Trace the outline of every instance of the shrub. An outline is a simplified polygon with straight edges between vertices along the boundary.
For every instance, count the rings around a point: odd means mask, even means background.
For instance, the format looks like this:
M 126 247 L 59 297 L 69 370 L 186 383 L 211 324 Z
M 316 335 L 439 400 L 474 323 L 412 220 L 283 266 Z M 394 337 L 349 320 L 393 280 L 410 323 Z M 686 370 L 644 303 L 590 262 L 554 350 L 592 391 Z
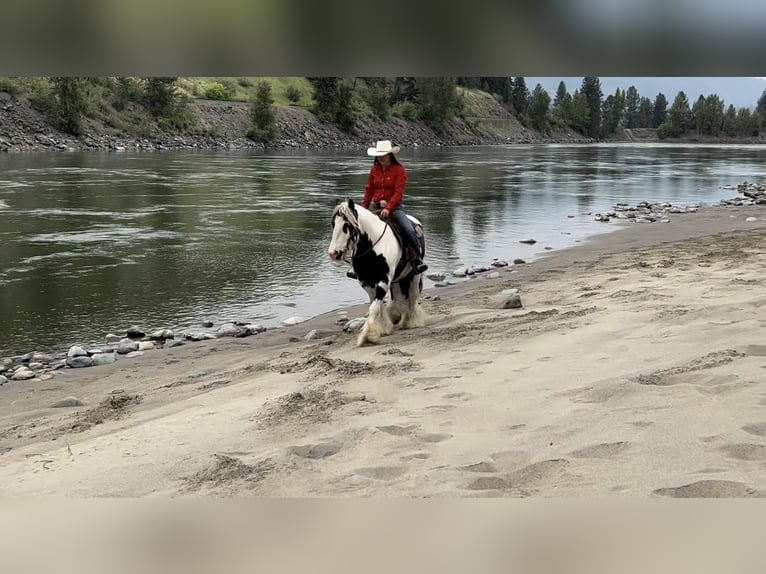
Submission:
M 416 105 L 412 101 L 407 100 L 398 102 L 391 107 L 391 115 L 410 121 L 416 121 L 420 119 L 419 111 Z
M 213 100 L 226 100 L 230 98 L 231 94 L 230 89 L 226 86 L 219 82 L 213 82 L 204 86 L 204 92 L 205 98 Z
M 285 94 L 287 98 L 290 102 L 297 103 L 300 99 L 303 93 L 299 89 L 291 85 L 286 88 Z

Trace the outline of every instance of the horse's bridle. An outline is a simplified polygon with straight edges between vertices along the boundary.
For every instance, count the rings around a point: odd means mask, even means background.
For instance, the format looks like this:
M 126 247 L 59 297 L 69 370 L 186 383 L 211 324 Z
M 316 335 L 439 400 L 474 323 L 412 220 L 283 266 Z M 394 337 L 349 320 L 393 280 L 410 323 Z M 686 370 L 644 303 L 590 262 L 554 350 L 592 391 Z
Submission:
M 351 252 L 350 245 L 353 241 L 356 247 L 357 238 L 360 234 L 360 229 L 347 220 L 344 222 L 350 227 L 349 238 L 346 245 L 346 252 Z M 385 222 L 384 229 L 376 241 L 366 250 L 360 254 L 354 253 L 351 257 L 351 259 L 364 256 L 374 248 L 382 239 L 389 227 L 389 223 Z

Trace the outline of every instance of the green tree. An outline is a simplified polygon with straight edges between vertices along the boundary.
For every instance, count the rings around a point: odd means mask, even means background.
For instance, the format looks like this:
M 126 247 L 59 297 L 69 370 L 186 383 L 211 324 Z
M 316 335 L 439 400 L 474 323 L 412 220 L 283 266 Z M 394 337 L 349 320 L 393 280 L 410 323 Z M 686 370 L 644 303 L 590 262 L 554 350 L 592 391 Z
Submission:
M 590 124 L 590 111 L 587 98 L 582 92 L 576 89 L 572 96 L 572 104 L 568 114 L 568 125 L 576 131 L 585 134 Z
M 657 135 L 662 139 L 669 138 L 675 138 L 685 133 L 691 128 L 692 116 L 687 97 L 683 91 L 679 91 L 676 96 L 668 112 L 668 116 L 666 121 L 658 127 Z
M 55 125 L 64 132 L 77 136 L 81 135 L 83 130 L 82 117 L 85 110 L 84 79 L 79 77 L 52 77 L 54 99 L 52 112 Z
M 648 97 L 641 97 L 639 105 L 638 122 L 638 127 L 643 128 L 647 128 L 652 127 L 653 111 L 653 105 L 651 101 Z
M 612 96 L 608 96 L 611 98 L 611 102 L 608 108 L 608 112 L 604 109 L 602 116 L 602 122 L 604 126 L 602 131 L 607 134 L 615 133 L 621 124 L 624 113 L 625 101 L 625 91 L 617 88 Z
M 568 93 L 565 82 L 560 81 L 557 88 L 556 94 L 553 101 L 551 113 L 552 119 L 555 124 L 562 126 L 567 125 L 572 103 L 572 96 Z
M 667 119 L 667 99 L 663 93 L 658 93 L 654 100 L 652 118 L 652 123 L 651 127 L 657 128 Z
M 335 123 L 337 118 L 340 102 L 338 77 L 313 77 L 308 78 L 314 89 L 314 103 L 312 110 L 319 120 L 328 123 Z
M 271 84 L 268 81 L 262 80 L 257 83 L 255 96 L 251 105 L 251 127 L 247 135 L 251 139 L 268 143 L 272 141 L 276 135 L 276 119 L 273 107 L 274 103 Z
M 535 87 L 531 95 L 528 110 L 528 114 L 531 126 L 535 129 L 541 132 L 545 132 L 550 128 L 549 115 L 549 111 L 551 99 L 546 90 L 538 83 Z
M 416 84 L 417 104 L 420 109 L 420 117 L 426 124 L 438 133 L 444 132 L 448 123 L 455 115 L 457 103 L 456 86 L 453 77 L 425 77 L 418 78 Z
M 723 134 L 729 137 L 733 137 L 738 135 L 738 127 L 739 127 L 736 110 L 733 105 L 729 105 L 724 115 L 722 130 Z
M 390 117 L 390 87 L 384 78 L 376 79 L 368 78 L 366 82 L 367 88 L 363 98 L 376 116 L 380 119 L 385 121 Z
M 150 112 L 155 117 L 168 117 L 173 114 L 176 97 L 176 85 L 177 77 L 151 77 L 145 79 L 145 88 L 144 92 L 146 105 Z
M 590 137 L 595 138 L 599 136 L 601 128 L 601 117 L 602 93 L 599 77 L 584 77 L 582 83 L 581 92 L 585 97 L 588 109 L 588 121 L 585 133 Z
M 705 99 L 704 110 L 703 133 L 716 137 L 720 135 L 723 127 L 724 115 L 724 103 L 717 94 L 711 94 Z
M 338 107 L 335 122 L 342 131 L 352 133 L 355 125 L 355 116 L 352 104 L 352 87 L 346 82 L 341 82 L 338 87 Z
M 701 94 L 691 108 L 692 124 L 696 131 L 698 136 L 702 135 L 705 121 L 705 97 Z
M 395 77 L 391 93 L 391 104 L 408 101 L 414 102 L 417 98 L 416 78 L 412 77 Z
M 737 114 L 737 130 L 738 134 L 747 137 L 757 136 L 759 132 L 758 125 L 758 113 L 753 113 L 749 108 L 743 107 L 738 109 Z
M 530 98 L 530 94 L 525 81 L 524 77 L 515 77 L 512 82 L 511 93 L 511 104 L 517 115 L 517 118 L 523 123 L 525 123 Z
M 629 129 L 638 127 L 640 96 L 635 86 L 630 86 L 627 90 L 625 94 L 624 119 L 626 128 Z

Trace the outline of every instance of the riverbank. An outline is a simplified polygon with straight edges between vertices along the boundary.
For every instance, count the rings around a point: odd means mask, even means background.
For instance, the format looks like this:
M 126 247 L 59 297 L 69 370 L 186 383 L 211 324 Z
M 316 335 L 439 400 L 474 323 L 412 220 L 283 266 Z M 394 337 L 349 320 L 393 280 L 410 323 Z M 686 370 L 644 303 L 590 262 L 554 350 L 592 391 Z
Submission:
M 33 380 L 0 386 L 0 493 L 7 495 L 120 496 L 670 496 L 753 496 L 766 492 L 762 370 L 766 354 L 760 340 L 762 269 L 766 254 L 766 207 L 754 205 L 704 208 L 664 224 L 631 225 L 529 264 L 501 270 L 497 277 L 427 291 L 422 304 L 429 317 L 426 328 L 395 333 L 378 346 L 358 348 L 338 320 L 364 316 L 363 304 L 328 313 L 304 323 L 245 338 L 224 338 L 150 352 L 142 357 L 86 369 L 66 369 L 47 381 Z M 523 308 L 500 309 L 509 289 L 517 289 Z
M 34 109 L 27 97 L 0 92 L 0 152 L 77 151 L 157 151 L 173 149 L 265 149 L 265 144 L 246 138 L 251 125 L 250 104 L 244 102 L 195 99 L 190 102 L 190 112 L 196 128 L 186 133 L 168 133 L 156 127 L 147 136 L 135 137 L 91 119 L 85 119 L 83 136 L 74 137 L 51 126 L 44 114 Z M 523 126 L 509 111 L 487 94 L 473 94 L 472 109 L 477 116 L 466 119 L 455 118 L 444 134 L 438 134 L 422 123 L 391 117 L 386 121 L 359 120 L 352 134 L 344 132 L 334 125 L 322 122 L 313 114 L 304 108 L 289 106 L 275 106 L 276 126 L 276 139 L 267 146 L 271 149 L 362 149 L 385 137 L 407 147 L 423 146 L 492 145 L 514 143 L 590 143 L 595 141 L 571 130 L 556 129 L 545 135 Z

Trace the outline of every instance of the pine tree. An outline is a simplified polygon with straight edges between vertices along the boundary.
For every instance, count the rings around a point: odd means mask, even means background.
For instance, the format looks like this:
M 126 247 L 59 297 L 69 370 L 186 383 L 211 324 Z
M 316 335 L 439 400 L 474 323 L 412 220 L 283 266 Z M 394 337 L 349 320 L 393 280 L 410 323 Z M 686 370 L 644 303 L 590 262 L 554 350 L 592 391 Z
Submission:
M 334 77 L 312 77 L 308 78 L 314 89 L 314 103 L 312 110 L 319 120 L 328 123 L 335 123 L 339 106 L 339 101 L 338 78 Z
M 144 79 L 146 83 L 145 90 L 145 97 L 147 107 L 154 117 L 168 117 L 172 115 L 175 102 L 177 96 L 176 85 L 177 77 L 152 77 Z
M 259 81 L 256 87 L 256 92 L 255 97 L 251 106 L 251 128 L 248 134 L 249 138 L 266 142 L 272 142 L 276 134 L 276 121 L 273 106 L 274 101 L 272 95 L 271 83 L 265 81 Z
M 518 119 L 524 124 L 526 120 L 527 111 L 529 104 L 530 94 L 525 81 L 524 77 L 515 77 L 512 83 L 511 94 L 511 103 L 516 113 Z
M 82 117 L 85 109 L 84 80 L 78 77 L 56 77 L 52 79 L 54 87 L 54 103 L 53 108 L 54 124 L 64 132 L 77 136 L 81 135 L 83 130 Z
M 644 128 L 648 128 L 652 126 L 653 106 L 651 100 L 647 97 L 641 97 L 640 99 L 638 117 L 638 123 L 637 127 Z
M 598 138 L 601 127 L 601 116 L 602 92 L 599 78 L 595 77 L 584 77 L 581 90 L 587 102 L 588 112 L 589 116 L 585 134 L 593 138 Z
M 722 130 L 723 134 L 729 137 L 735 137 L 738 133 L 738 127 L 737 114 L 734 106 L 730 104 L 726 111 L 724 115 L 723 122 Z
M 659 127 L 667 118 L 667 105 L 668 103 L 666 98 L 663 93 L 658 93 L 654 100 L 652 120 L 652 127 L 655 128 Z
M 638 123 L 640 99 L 638 92 L 635 86 L 630 86 L 625 93 L 625 102 L 624 117 L 626 130 L 627 129 L 638 127 Z
M 531 126 L 541 132 L 545 132 L 550 128 L 549 119 L 549 111 L 551 100 L 546 90 L 543 89 L 542 85 L 538 83 L 532 93 L 530 99 L 528 110 L 528 114 Z
M 571 95 L 568 93 L 565 82 L 561 81 L 558 86 L 552 106 L 551 114 L 554 122 L 558 125 L 567 125 L 569 115 L 569 111 L 571 107 Z
M 669 137 L 675 138 L 687 132 L 691 126 L 692 116 L 687 97 L 683 91 L 679 91 L 674 100 L 668 112 L 668 116 L 666 121 L 658 127 L 657 135 L 662 139 Z
M 423 121 L 438 133 L 443 133 L 446 129 L 448 122 L 454 117 L 457 106 L 457 98 L 454 79 L 450 77 L 425 77 L 418 79 L 416 85 L 417 101 Z

